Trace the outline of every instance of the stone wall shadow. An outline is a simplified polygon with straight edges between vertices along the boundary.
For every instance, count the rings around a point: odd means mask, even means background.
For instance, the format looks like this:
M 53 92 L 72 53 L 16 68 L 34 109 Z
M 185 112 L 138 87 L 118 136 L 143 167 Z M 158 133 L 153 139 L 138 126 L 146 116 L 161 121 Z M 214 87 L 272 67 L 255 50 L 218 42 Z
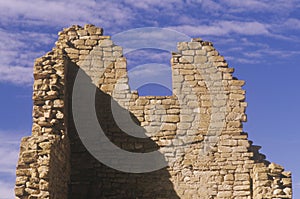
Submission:
M 69 62 L 66 73 L 66 96 L 67 128 L 68 136 L 70 140 L 71 152 L 71 173 L 68 198 L 73 199 L 97 199 L 101 198 L 108 199 L 141 199 L 170 198 L 174 199 L 179 198 L 170 179 L 170 175 L 166 167 L 155 172 L 136 174 L 122 172 L 111 168 L 101 163 L 90 154 L 84 146 L 81 141 L 75 127 L 72 114 L 72 89 L 77 72 L 79 68 L 75 63 Z M 95 95 L 97 115 L 99 123 L 112 143 L 125 150 L 135 152 L 149 152 L 158 149 L 158 145 L 149 138 L 137 138 L 130 136 L 121 130 L 115 123 L 111 110 L 112 97 L 102 91 L 98 88 Z M 135 123 L 139 124 L 138 120 L 131 112 L 130 114 Z

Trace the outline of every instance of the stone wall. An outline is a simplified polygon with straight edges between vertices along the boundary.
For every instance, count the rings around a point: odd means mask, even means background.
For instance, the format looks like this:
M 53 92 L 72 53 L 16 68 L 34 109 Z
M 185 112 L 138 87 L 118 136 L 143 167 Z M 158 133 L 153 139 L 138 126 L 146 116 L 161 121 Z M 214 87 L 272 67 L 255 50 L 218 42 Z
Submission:
M 245 91 L 241 89 L 245 82 L 232 77 L 234 69 L 229 67 L 210 42 L 194 39 L 190 42 L 182 42 L 178 44 L 178 52 L 174 52 L 171 59 L 173 96 L 140 96 L 129 88 L 126 67 L 126 59 L 122 53 L 122 48 L 111 41 L 109 36 L 102 36 L 102 29 L 91 25 L 83 26 L 72 26 L 59 33 L 59 38 L 53 50 L 41 58 L 37 59 L 34 66 L 33 119 L 32 135 L 22 139 L 18 165 L 15 191 L 16 197 L 21 199 L 34 198 L 55 198 L 59 199 L 76 198 L 223 198 L 292 198 L 291 181 L 291 173 L 284 171 L 283 167 L 265 160 L 265 156 L 259 153 L 259 147 L 254 145 L 247 138 L 247 133 L 243 132 L 242 123 L 246 121 Z M 158 150 L 169 166 L 158 170 L 145 173 L 136 173 L 120 171 L 109 167 L 97 160 L 87 146 L 82 143 L 82 135 L 77 128 L 72 107 L 76 77 L 80 69 L 91 87 L 95 87 L 95 103 L 97 119 L 110 142 L 122 149 L 136 153 L 145 153 Z M 140 133 L 149 136 L 146 138 L 137 138 L 129 135 L 119 124 L 111 107 L 115 107 L 120 113 L 129 114 Z M 84 117 L 82 123 L 89 124 L 90 120 Z M 115 160 L 114 153 L 110 158 Z

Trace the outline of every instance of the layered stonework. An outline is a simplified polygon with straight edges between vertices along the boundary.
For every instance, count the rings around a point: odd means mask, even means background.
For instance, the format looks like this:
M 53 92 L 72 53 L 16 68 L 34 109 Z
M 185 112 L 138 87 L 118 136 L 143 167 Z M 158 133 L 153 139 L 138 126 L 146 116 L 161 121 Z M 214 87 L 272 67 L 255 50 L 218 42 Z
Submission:
M 16 173 L 17 177 L 15 190 L 16 198 L 24 199 L 31 198 L 71 199 L 82 198 L 187 198 L 253 198 L 257 199 L 268 198 L 292 198 L 291 173 L 284 171 L 283 167 L 265 160 L 265 156 L 259 153 L 259 147 L 254 145 L 247 138 L 247 133 L 243 132 L 242 123 L 246 121 L 245 91 L 241 89 L 245 82 L 232 77 L 233 68 L 229 68 L 223 57 L 219 54 L 210 42 L 194 39 L 190 42 L 182 42 L 178 44 L 178 52 L 172 54 L 172 64 L 173 96 L 139 96 L 136 91 L 130 91 L 126 67 L 126 59 L 122 53 L 122 48 L 111 41 L 109 36 L 102 36 L 102 29 L 91 25 L 85 27 L 73 26 L 59 33 L 59 38 L 53 50 L 41 58 L 37 59 L 34 66 L 33 119 L 32 135 L 22 139 L 19 160 Z M 82 69 L 96 89 L 95 104 L 99 123 L 111 142 L 122 149 L 137 153 L 144 153 L 159 150 L 169 166 L 156 171 L 138 174 L 122 172 L 106 166 L 91 155 L 81 141 L 74 122 L 72 108 L 72 95 L 75 78 L 79 69 Z M 111 108 L 111 104 L 116 104 L 122 110 L 129 113 L 134 121 L 149 138 L 136 138 L 127 134 L 116 123 Z

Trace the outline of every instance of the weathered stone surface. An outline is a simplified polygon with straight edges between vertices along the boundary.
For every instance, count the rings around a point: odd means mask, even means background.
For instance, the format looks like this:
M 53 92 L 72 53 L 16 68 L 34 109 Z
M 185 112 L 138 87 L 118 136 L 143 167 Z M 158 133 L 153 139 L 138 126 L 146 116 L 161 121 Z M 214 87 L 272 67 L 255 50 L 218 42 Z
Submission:
M 285 171 L 282 166 L 266 161 L 264 155 L 259 153 L 259 147 L 252 144 L 242 127 L 242 122 L 246 121 L 245 106 L 245 92 L 241 87 L 246 83 L 242 80 L 238 80 L 232 76 L 234 69 L 229 67 L 225 60 L 213 46 L 211 42 L 206 42 L 199 38 L 194 39 L 190 42 L 178 42 L 178 52 L 172 53 L 173 96 L 139 96 L 137 91 L 131 91 L 128 84 L 127 63 L 120 46 L 115 45 L 109 36 L 102 35 L 103 30 L 92 25 L 85 25 L 84 27 L 74 26 L 65 29 L 59 33 L 59 38 L 51 52 L 40 58 L 36 59 L 34 69 L 33 102 L 33 120 L 32 135 L 22 139 L 16 174 L 16 185 L 15 190 L 16 198 L 45 198 L 56 199 L 79 198 L 109 198 L 113 199 L 124 198 L 196 198 L 246 198 L 292 198 L 292 188 L 291 173 Z M 96 90 L 96 110 L 99 122 L 109 140 L 120 149 L 136 153 L 148 153 L 158 149 L 168 164 L 167 168 L 148 173 L 136 174 L 120 172 L 97 161 L 87 150 L 76 133 L 76 128 L 72 119 L 72 88 L 75 75 L 79 67 L 83 68 Z M 121 121 L 116 122 L 110 109 L 112 101 L 128 112 L 135 124 L 140 126 L 141 134 L 145 134 L 150 138 L 144 139 L 140 138 L 136 139 L 118 125 Z M 111 158 L 121 166 L 123 160 Z M 90 125 L 90 121 L 84 121 L 85 125 Z M 99 78 L 98 83 L 91 80 Z

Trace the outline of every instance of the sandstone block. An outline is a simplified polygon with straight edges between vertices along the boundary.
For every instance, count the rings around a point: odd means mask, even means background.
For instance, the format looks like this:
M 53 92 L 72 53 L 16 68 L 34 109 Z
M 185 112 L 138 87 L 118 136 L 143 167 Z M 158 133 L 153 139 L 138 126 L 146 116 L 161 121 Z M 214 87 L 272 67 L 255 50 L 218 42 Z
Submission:
M 241 94 L 230 94 L 230 99 L 232 99 L 236 100 L 241 101 L 245 100 L 245 95 Z
M 65 48 L 65 51 L 69 54 L 79 54 L 79 50 L 74 48 Z
M 230 191 L 220 191 L 219 193 L 218 191 L 217 197 L 220 198 L 230 198 L 232 196 L 232 192 Z
M 36 161 L 37 156 L 37 152 L 33 150 L 31 151 L 26 151 L 22 153 L 22 160 L 26 163 L 28 164 Z
M 110 40 L 106 39 L 104 40 L 100 40 L 99 42 L 99 46 L 102 47 L 108 47 L 113 45 L 113 42 Z
M 96 40 L 89 39 L 85 41 L 85 45 L 89 46 L 93 46 L 97 45 L 98 41 Z
M 194 50 L 185 50 L 181 52 L 183 53 L 181 54 L 186 55 L 194 55 L 195 54 Z
M 179 58 L 179 62 L 184 63 L 193 63 L 194 59 L 194 57 L 192 56 L 183 56 Z
M 290 178 L 282 178 L 282 183 L 285 187 L 286 186 L 290 187 L 292 184 L 292 179 Z
M 224 176 L 224 181 L 234 181 L 234 178 L 233 174 L 228 174 Z
M 240 181 L 248 181 L 249 179 L 249 174 L 245 173 L 236 173 L 235 176 L 235 180 Z
M 25 188 L 25 186 L 23 185 L 21 186 L 17 186 L 14 188 L 15 194 L 16 196 L 20 196 L 20 197 L 24 196 Z
M 126 60 L 122 60 L 124 61 L 117 61 L 115 64 L 115 68 L 118 69 L 126 69 Z
M 191 123 L 190 122 L 186 122 L 186 123 L 181 122 L 177 124 L 178 129 L 182 130 L 186 130 L 190 128 L 191 127 Z
M 188 43 L 186 42 L 180 42 L 177 44 L 177 48 L 179 51 L 188 50 Z
M 192 122 L 194 119 L 195 118 L 191 115 L 180 115 L 180 121 L 183 122 Z
M 165 122 L 170 122 L 175 123 L 179 122 L 179 115 L 166 115 L 162 116 L 162 121 Z
M 189 49 L 195 50 L 200 49 L 201 49 L 202 46 L 200 42 L 199 42 L 193 41 L 195 42 L 188 42 L 188 45 Z
M 166 123 L 162 125 L 160 129 L 162 130 L 171 131 L 175 131 L 177 129 L 177 125 L 175 124 L 170 123 Z
M 207 62 L 207 57 L 206 56 L 202 56 L 198 55 L 194 57 L 195 64 L 196 63 L 203 63 Z

